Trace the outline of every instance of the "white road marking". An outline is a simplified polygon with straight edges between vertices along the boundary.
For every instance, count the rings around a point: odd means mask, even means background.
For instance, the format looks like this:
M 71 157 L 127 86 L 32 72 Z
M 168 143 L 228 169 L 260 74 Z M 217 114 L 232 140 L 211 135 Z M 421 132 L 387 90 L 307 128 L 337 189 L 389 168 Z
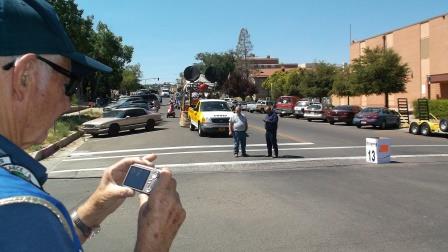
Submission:
M 279 151 L 289 151 L 310 150 L 325 150 L 348 149 L 362 149 L 366 146 L 336 146 L 334 147 L 314 147 L 292 148 L 280 148 Z M 122 155 L 114 156 L 92 157 L 86 157 L 67 159 L 61 161 L 63 162 L 73 162 L 80 161 L 99 160 L 116 159 L 128 157 L 139 157 L 143 155 L 138 154 L 136 155 Z M 185 152 L 165 152 L 159 153 L 155 152 L 156 156 L 175 155 L 179 155 L 196 154 L 200 153 L 197 151 L 189 151 Z M 392 145 L 391 148 L 400 148 L 421 147 L 448 147 L 448 145 Z M 206 153 L 232 153 L 233 149 L 228 150 L 220 150 L 200 151 L 201 154 Z M 263 148 L 264 149 L 248 149 L 247 152 L 264 152 L 267 150 Z M 254 146 L 260 146 L 259 144 Z
M 241 165 L 262 164 L 287 163 L 317 161 L 342 160 L 361 160 L 367 158 L 364 156 L 353 156 L 349 157 L 332 157 L 310 158 L 284 159 L 262 160 L 240 161 L 216 162 L 191 163 L 177 164 L 165 164 L 157 165 L 157 167 L 166 167 L 173 168 L 207 166 L 228 166 Z M 393 155 L 392 158 L 415 158 L 438 157 L 448 157 L 448 154 L 422 154 L 420 155 Z M 50 171 L 49 174 L 60 174 L 74 172 L 82 172 L 99 171 L 103 171 L 106 167 L 102 168 L 98 168 L 76 169 L 56 171 Z
M 191 149 L 198 149 L 207 148 L 205 149 L 214 148 L 220 148 L 233 147 L 233 145 L 203 145 L 199 146 L 186 146 L 164 147 L 150 148 L 140 149 L 136 149 L 118 150 L 112 151 L 90 152 L 75 152 L 70 155 L 75 157 L 78 156 L 89 156 L 105 154 L 121 153 L 142 152 L 154 151 L 163 150 L 168 150 Z M 315 143 L 308 142 L 305 142 L 301 143 L 280 143 L 279 146 L 292 146 L 311 145 Z M 265 146 L 265 144 L 248 144 L 247 147 L 256 147 Z

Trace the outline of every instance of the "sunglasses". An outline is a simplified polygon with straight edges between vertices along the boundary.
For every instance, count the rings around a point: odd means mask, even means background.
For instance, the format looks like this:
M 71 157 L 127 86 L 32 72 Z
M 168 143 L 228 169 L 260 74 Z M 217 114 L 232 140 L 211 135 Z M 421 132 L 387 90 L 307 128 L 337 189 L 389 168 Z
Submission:
M 80 82 L 81 81 L 79 77 L 66 69 L 42 57 L 38 55 L 37 54 L 37 59 L 41 60 L 42 61 L 48 65 L 54 70 L 63 75 L 69 78 L 70 80 L 68 83 L 64 84 L 65 88 L 65 95 L 69 97 L 73 96 L 76 92 L 79 86 Z M 16 59 L 15 60 L 7 64 L 2 67 L 5 71 L 9 70 L 13 67 L 14 67 Z

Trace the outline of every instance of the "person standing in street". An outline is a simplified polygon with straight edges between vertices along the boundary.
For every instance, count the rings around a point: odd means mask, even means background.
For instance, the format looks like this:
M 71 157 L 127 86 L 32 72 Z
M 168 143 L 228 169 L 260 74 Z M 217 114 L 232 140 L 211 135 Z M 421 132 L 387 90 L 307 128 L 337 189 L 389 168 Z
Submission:
M 268 106 L 266 110 L 267 115 L 263 121 L 265 122 L 266 135 L 266 142 L 268 153 L 268 157 L 277 158 L 278 158 L 278 151 L 277 138 L 278 118 L 277 114 L 274 112 L 270 106 Z M 272 149 L 274 149 L 274 157 L 272 154 Z
M 234 157 L 238 157 L 239 149 L 239 145 L 241 145 L 241 149 L 242 155 L 243 157 L 247 157 L 246 150 L 246 139 L 248 126 L 247 119 L 241 112 L 241 106 L 237 105 L 239 106 L 236 106 L 234 115 L 230 118 L 229 123 L 229 135 L 232 136 L 233 134 L 234 150 Z

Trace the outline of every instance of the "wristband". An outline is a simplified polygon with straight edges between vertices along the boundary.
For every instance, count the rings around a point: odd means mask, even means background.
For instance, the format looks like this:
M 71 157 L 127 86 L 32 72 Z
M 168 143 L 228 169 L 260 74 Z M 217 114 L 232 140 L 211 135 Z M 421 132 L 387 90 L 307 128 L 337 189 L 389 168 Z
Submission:
M 81 232 L 85 238 L 90 239 L 92 238 L 101 231 L 101 227 L 100 226 L 92 227 L 87 226 L 79 217 L 76 211 L 75 211 L 71 214 L 71 218 L 74 224 Z

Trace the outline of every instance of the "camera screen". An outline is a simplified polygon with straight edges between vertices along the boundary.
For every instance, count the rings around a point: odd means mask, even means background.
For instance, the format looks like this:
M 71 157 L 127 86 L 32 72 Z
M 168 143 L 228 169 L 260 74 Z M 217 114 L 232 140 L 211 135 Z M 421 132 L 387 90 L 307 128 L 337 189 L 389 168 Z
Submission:
M 131 166 L 123 184 L 128 186 L 142 191 L 148 178 L 150 174 L 150 172 L 151 171 L 140 168 L 133 166 Z

